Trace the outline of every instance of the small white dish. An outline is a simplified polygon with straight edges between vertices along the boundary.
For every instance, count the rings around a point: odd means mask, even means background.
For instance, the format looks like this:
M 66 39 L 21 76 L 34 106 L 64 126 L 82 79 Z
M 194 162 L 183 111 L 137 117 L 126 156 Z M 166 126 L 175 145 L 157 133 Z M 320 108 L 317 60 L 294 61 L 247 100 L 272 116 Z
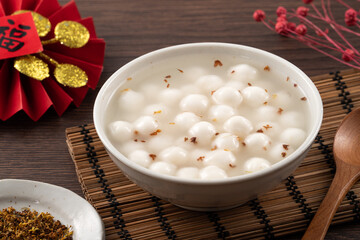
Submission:
M 74 240 L 81 240 L 85 239 L 90 240 L 101 240 L 105 239 L 104 225 L 99 215 L 90 203 L 73 192 L 67 189 L 57 186 L 40 182 L 27 180 L 9 179 L 0 180 L 0 208 L 1 210 L 8 207 L 14 207 L 17 211 L 21 211 L 23 208 L 27 208 L 41 212 L 47 212 L 54 216 L 54 219 L 59 220 L 64 226 L 72 226 Z

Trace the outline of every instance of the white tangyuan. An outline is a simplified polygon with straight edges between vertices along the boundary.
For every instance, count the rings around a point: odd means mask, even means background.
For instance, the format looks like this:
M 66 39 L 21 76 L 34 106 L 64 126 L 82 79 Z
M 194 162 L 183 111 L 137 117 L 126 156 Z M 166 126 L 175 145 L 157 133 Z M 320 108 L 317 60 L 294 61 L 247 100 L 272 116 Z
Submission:
M 205 157 L 204 161 L 204 165 L 209 166 L 216 166 L 222 169 L 227 170 L 233 167 L 235 167 L 236 163 L 236 159 L 232 152 L 231 151 L 223 150 L 214 150 L 209 153 L 207 157 Z
M 245 117 L 239 116 L 233 116 L 224 123 L 224 128 L 226 131 L 238 136 L 242 138 L 245 138 L 253 129 L 252 123 L 247 119 Z
M 156 119 L 161 119 L 166 120 L 164 119 L 169 119 L 170 115 L 170 111 L 169 107 L 166 106 L 161 104 L 154 104 L 147 106 L 144 111 L 144 114 L 149 116 L 153 116 Z
M 230 68 L 228 72 L 228 77 L 232 80 L 245 81 L 249 81 L 253 80 L 257 78 L 257 69 L 247 64 L 238 64 L 240 65 L 236 65 Z
M 196 149 L 198 148 L 194 149 L 190 152 L 189 153 L 189 158 L 190 160 L 189 165 L 192 166 L 200 168 L 204 166 L 203 161 L 208 155 L 211 152 L 204 149 Z
M 257 124 L 256 125 L 255 129 L 261 131 L 265 134 L 271 138 L 279 137 L 278 136 L 281 130 L 279 124 L 275 122 L 267 121 L 265 122 L 261 122 Z
M 304 130 L 297 128 L 286 128 L 280 135 L 280 141 L 284 142 L 284 143 L 288 144 L 294 148 L 296 148 L 300 146 L 305 140 L 306 138 L 306 134 Z
M 190 179 L 198 179 L 199 177 L 199 169 L 195 167 L 185 167 L 180 169 L 179 169 L 175 175 L 181 178 Z
M 235 107 L 239 106 L 243 100 L 243 98 L 239 91 L 239 90 L 236 89 L 231 87 L 221 87 L 212 94 L 212 99 L 218 104 L 224 104 L 229 105 Z
M 208 118 L 216 122 L 223 122 L 225 121 L 234 115 L 235 113 L 233 108 L 227 105 L 213 105 L 209 110 L 208 114 Z
M 305 122 L 304 115 L 299 112 L 295 111 L 287 111 L 289 112 L 283 111 L 280 118 L 280 123 L 284 128 L 288 127 L 303 128 L 304 128 Z
M 169 147 L 173 144 L 174 141 L 172 136 L 167 135 L 163 134 L 158 134 L 155 136 L 151 136 L 151 138 L 147 140 L 147 144 L 149 152 L 157 154 L 158 153 L 163 149 Z
M 189 130 L 190 139 L 191 138 L 192 138 L 195 145 L 197 143 L 202 146 L 210 144 L 211 141 L 214 136 L 215 136 L 216 132 L 216 128 L 210 123 L 205 121 L 201 121 L 192 126 Z
M 279 117 L 278 109 L 272 106 L 267 106 L 267 105 L 265 106 L 261 106 L 255 110 L 255 119 L 257 119 L 263 121 L 277 121 Z
M 178 89 L 171 88 L 167 88 L 167 89 L 161 91 L 159 94 L 158 98 L 159 102 L 160 102 L 168 106 L 174 107 L 178 105 L 183 95 L 183 92 Z
M 145 102 L 145 98 L 143 94 L 136 92 L 130 89 L 125 89 L 124 91 L 123 89 L 118 100 L 118 102 L 120 109 L 125 110 L 131 112 L 135 112 L 140 110 L 143 106 Z
M 127 156 L 132 152 L 138 150 L 144 150 L 145 148 L 144 143 L 140 142 L 130 141 L 126 142 L 125 142 L 118 146 L 119 151 L 125 155 L 126 156 Z
M 207 75 L 207 70 L 203 68 L 199 67 L 190 67 L 183 71 L 184 79 L 188 79 L 190 82 L 194 82 L 195 81 L 200 77 L 206 75 Z
M 209 93 L 209 94 L 213 91 L 217 90 L 219 88 L 224 85 L 224 83 L 222 79 L 219 76 L 215 75 L 204 75 L 206 76 L 201 76 L 195 83 L 199 88 L 203 89 L 205 93 Z
M 244 164 L 244 168 L 245 172 L 250 173 L 259 171 L 270 167 L 271 165 L 269 161 L 263 158 L 255 157 L 248 159 Z
M 225 84 L 225 86 L 234 88 L 241 91 L 243 89 L 248 86 L 247 83 L 241 81 L 237 81 L 233 80 L 235 81 L 230 81 Z
M 209 103 L 209 101 L 207 97 L 203 95 L 199 94 L 190 94 L 183 98 L 180 102 L 180 109 L 183 111 L 187 111 L 192 112 L 196 114 L 200 115 L 204 114 L 208 107 Z
M 249 152 L 257 153 L 261 151 L 267 151 L 271 143 L 270 138 L 266 135 L 262 133 L 252 133 L 246 137 L 244 141 L 245 145 Z
M 143 116 L 139 118 L 134 122 L 134 126 L 133 124 L 135 130 L 142 135 L 148 135 L 156 131 L 158 127 L 158 123 L 153 117 L 149 116 Z
M 281 107 L 282 109 L 287 110 L 292 104 L 293 100 L 289 92 L 285 91 L 279 91 L 272 95 L 271 100 L 272 104 L 275 106 Z
M 133 128 L 131 123 L 124 121 L 116 121 L 109 124 L 109 130 L 115 141 L 122 142 L 129 140 L 133 137 Z
M 191 84 L 185 85 L 180 88 L 181 92 L 182 92 L 188 95 L 191 94 L 201 94 L 203 93 L 202 89 L 192 83 Z
M 191 112 L 184 112 L 177 115 L 174 120 L 176 127 L 181 129 L 182 130 L 187 130 L 192 126 L 197 123 L 201 120 L 201 118 L 195 114 Z
M 221 133 L 223 134 L 219 134 L 213 142 L 212 144 L 212 148 L 215 149 L 227 149 L 225 150 L 235 151 L 239 149 L 239 145 L 240 145 L 239 141 L 239 137 L 231 134 L 229 133 Z
M 180 147 L 175 146 L 171 146 L 163 150 L 159 153 L 158 158 L 160 161 L 167 162 L 174 164 L 177 166 L 180 166 L 186 164 L 188 155 L 187 151 Z
M 293 147 L 288 144 L 284 143 L 278 143 L 274 145 L 273 145 L 270 150 L 269 153 L 270 158 L 274 161 L 272 162 L 277 162 L 283 159 L 293 152 Z
M 200 170 L 200 178 L 204 180 L 210 180 L 223 179 L 227 178 L 227 176 L 226 172 L 222 169 L 218 167 L 214 166 L 208 166 Z
M 146 83 L 142 84 L 141 84 L 139 92 L 142 92 L 144 95 L 146 99 L 154 99 L 155 94 L 159 93 L 164 87 L 161 85 L 149 83 L 145 84 Z
M 130 160 L 146 168 L 151 164 L 152 160 L 148 152 L 144 150 L 136 150 L 132 152 L 131 152 L 128 157 L 129 159 Z
M 244 99 L 244 103 L 252 107 L 258 107 L 260 106 L 269 100 L 269 94 L 263 88 L 255 86 L 251 86 L 247 87 L 241 91 Z
M 173 164 L 166 162 L 155 162 L 150 165 L 149 169 L 154 172 L 167 175 L 171 175 L 173 176 L 175 174 L 177 167 Z

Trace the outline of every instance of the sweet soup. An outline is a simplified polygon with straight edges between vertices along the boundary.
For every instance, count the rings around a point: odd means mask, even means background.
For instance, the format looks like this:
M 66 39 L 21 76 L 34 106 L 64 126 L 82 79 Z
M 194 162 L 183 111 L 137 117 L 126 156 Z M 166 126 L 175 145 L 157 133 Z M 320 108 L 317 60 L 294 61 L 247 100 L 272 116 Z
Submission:
M 309 107 L 306 98 L 294 79 L 285 76 L 271 68 L 271 64 L 263 66 L 246 60 L 219 56 L 193 56 L 181 57 L 154 65 L 150 64 L 141 71 L 130 76 L 112 97 L 106 111 L 106 125 L 107 133 L 113 145 L 130 160 L 155 172 L 190 179 L 202 179 L 206 180 L 221 179 L 255 172 L 267 168 L 285 158 L 303 143 L 307 135 L 308 127 L 307 118 Z

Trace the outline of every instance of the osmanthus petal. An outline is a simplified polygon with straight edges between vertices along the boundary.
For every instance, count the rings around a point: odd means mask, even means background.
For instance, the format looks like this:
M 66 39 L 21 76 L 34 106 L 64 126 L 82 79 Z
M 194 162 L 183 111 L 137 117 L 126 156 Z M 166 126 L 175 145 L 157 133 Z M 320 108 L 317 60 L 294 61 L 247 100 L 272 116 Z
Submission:
M 5 61 L 2 66 L 0 70 L 0 116 L 1 120 L 6 120 L 22 109 L 23 104 L 22 102 L 22 98 L 24 94 L 21 84 L 19 73 L 16 71 L 9 71 L 10 67 L 11 67 L 12 61 Z
M 52 14 L 60 9 L 61 9 L 61 7 L 58 2 L 58 0 L 41 0 L 34 10 L 36 12 L 42 15 L 47 18 L 52 15 Z
M 48 51 L 59 53 L 63 55 L 69 56 L 77 59 L 97 65 L 102 66 L 104 61 L 105 49 L 105 41 L 102 39 L 90 39 L 89 41 L 84 47 L 80 48 L 69 48 L 59 43 L 58 43 L 46 45 L 43 47 Z
M 93 88 L 94 90 L 98 82 L 103 68 L 101 65 L 97 65 L 93 64 L 77 59 L 57 53 L 45 50 L 44 53 L 54 59 L 60 63 L 66 63 L 75 65 L 85 71 L 88 77 L 88 80 L 87 87 Z
M 22 98 L 23 109 L 25 112 L 32 120 L 37 121 L 49 108 L 53 104 L 51 100 L 43 86 L 41 82 L 37 80 L 29 78 L 21 74 L 21 81 L 22 87 L 24 94 Z
M 42 81 L 42 83 L 53 104 L 53 106 L 58 115 L 61 116 L 65 111 L 71 103 L 73 100 L 62 88 L 52 77 L 51 77 Z

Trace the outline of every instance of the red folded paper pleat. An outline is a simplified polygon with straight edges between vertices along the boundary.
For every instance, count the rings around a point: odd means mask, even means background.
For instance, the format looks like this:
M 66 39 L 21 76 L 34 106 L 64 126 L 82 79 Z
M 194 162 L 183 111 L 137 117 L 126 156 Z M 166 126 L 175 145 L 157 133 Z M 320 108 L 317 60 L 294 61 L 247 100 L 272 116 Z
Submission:
M 70 1 L 69 3 L 65 4 L 62 8 L 55 12 L 50 16 L 49 15 L 49 19 L 53 26 L 62 21 L 65 19 L 69 21 L 76 21 L 81 20 L 81 17 L 77 7 L 74 1 Z
M 40 81 L 33 79 L 27 77 L 22 75 L 21 78 L 21 83 L 23 87 L 23 90 L 24 94 L 22 98 L 23 109 L 32 120 L 37 121 L 48 109 L 52 104 L 52 102 L 45 90 Z
M 45 50 L 44 53 L 51 57 L 52 58 L 56 59 L 60 63 L 67 63 L 75 65 L 79 67 L 87 73 L 88 77 L 88 81 L 87 86 L 93 89 L 95 88 L 97 84 L 101 74 L 103 67 L 99 65 L 95 65 L 87 62 L 57 53 Z
M 47 111 L 49 107 L 53 106 L 58 115 L 61 116 L 72 102 L 78 107 L 84 99 L 89 88 L 95 88 L 99 80 L 103 65 L 105 46 L 105 42 L 101 39 L 97 38 L 93 21 L 91 17 L 82 20 L 74 0 L 62 6 L 58 2 L 58 0 L 0 0 L 0 17 L 9 15 L 18 10 L 32 10 L 48 18 L 52 25 L 52 31 L 45 37 L 41 40 L 49 39 L 54 37 L 53 30 L 57 23 L 64 21 L 76 21 L 84 25 L 88 30 L 90 34 L 90 40 L 84 47 L 77 49 L 72 49 L 57 43 L 44 46 L 44 53 L 60 63 L 67 63 L 76 65 L 85 71 L 88 76 L 88 83 L 86 87 L 76 88 L 65 87 L 61 85 L 52 77 L 39 81 L 29 78 L 21 74 L 14 69 L 12 59 L 8 59 L 0 62 L 0 120 L 6 120 L 22 109 L 32 120 L 36 121 Z
M 19 73 L 14 71 L 15 72 L 9 73 L 5 76 L 7 81 L 1 81 L 1 95 L 5 95 L 6 96 L 6 100 L 1 103 L 3 108 L 2 117 L 1 115 L 2 120 L 6 120 L 22 109 L 23 106 L 22 101 L 23 91 L 20 80 Z M 3 66 L 3 67 L 7 67 L 6 62 Z
M 36 7 L 37 6 L 39 5 L 39 2 L 43 1 L 41 0 L 22 0 L 21 5 L 21 9 L 32 10 L 34 10 Z
M 57 53 L 88 62 L 93 64 L 102 66 L 103 65 L 105 50 L 105 43 L 103 39 L 90 39 L 88 43 L 84 47 L 80 48 L 75 48 L 71 49 L 59 43 L 51 44 L 45 46 L 46 50 Z
M 52 14 L 60 9 L 61 9 L 61 7 L 58 2 L 58 0 L 41 0 L 38 4 L 34 10 L 36 12 L 44 16 L 44 17 L 48 17 L 52 15 Z
M 84 25 L 88 30 L 90 34 L 90 39 L 96 39 L 97 37 L 94 24 L 93 22 L 93 18 L 91 17 L 86 17 L 88 18 L 84 18 L 79 21 L 78 22 Z
M 73 100 L 52 77 L 51 77 L 42 81 L 42 83 L 53 104 L 53 106 L 58 115 L 61 116 L 69 106 Z
M 5 14 L 5 15 L 9 15 L 18 10 L 21 8 L 21 0 L 0 0 L 0 2 L 4 10 Z
M 1 4 L 0 5 L 0 17 L 6 16 L 5 15 L 5 13 L 3 8 Z

